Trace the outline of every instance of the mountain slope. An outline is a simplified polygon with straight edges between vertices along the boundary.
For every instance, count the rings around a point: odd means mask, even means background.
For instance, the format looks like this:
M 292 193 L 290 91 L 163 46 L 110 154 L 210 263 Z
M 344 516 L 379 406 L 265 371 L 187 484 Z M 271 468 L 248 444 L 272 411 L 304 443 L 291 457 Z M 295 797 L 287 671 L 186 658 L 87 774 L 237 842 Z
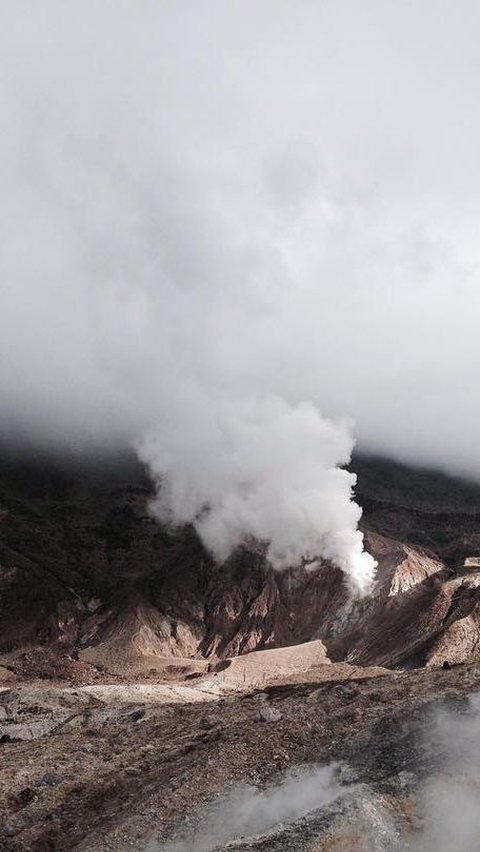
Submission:
M 368 547 L 379 561 L 378 578 L 371 596 L 361 601 L 351 601 L 339 570 L 325 563 L 313 571 L 302 569 L 275 572 L 266 564 L 261 546 L 255 551 L 240 548 L 224 566 L 215 566 L 191 527 L 168 532 L 148 516 L 150 485 L 143 469 L 131 458 L 113 459 L 108 463 L 59 464 L 47 459 L 8 458 L 4 453 L 0 467 L 0 662 L 21 669 L 22 653 L 40 673 L 47 648 L 53 665 L 66 657 L 83 662 L 82 677 L 94 676 L 96 668 L 117 675 L 195 674 L 210 660 L 229 658 L 255 650 L 292 645 L 322 639 L 331 658 L 366 665 L 404 667 L 474 659 L 478 658 L 480 582 L 477 566 L 465 568 L 465 559 L 480 554 L 480 487 L 434 473 L 414 470 L 379 459 L 356 459 L 358 499 L 364 508 L 363 526 Z

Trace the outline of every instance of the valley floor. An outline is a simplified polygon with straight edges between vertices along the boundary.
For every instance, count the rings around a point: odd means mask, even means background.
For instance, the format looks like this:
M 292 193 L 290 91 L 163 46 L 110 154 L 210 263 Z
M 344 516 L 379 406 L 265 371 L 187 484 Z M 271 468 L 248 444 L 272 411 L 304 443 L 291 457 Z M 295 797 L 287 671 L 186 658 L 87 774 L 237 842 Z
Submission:
M 202 808 L 234 793 L 241 783 L 261 790 L 282 780 L 298 767 L 327 766 L 334 760 L 342 765 L 336 772 L 342 783 L 368 784 L 373 794 L 386 797 L 408 822 L 409 798 L 440 759 L 440 752 L 425 735 L 433 728 L 433 714 L 439 706 L 463 713 L 470 695 L 480 688 L 480 669 L 473 665 L 402 672 L 349 668 L 330 664 L 311 669 L 308 675 L 279 677 L 264 688 L 242 688 L 212 675 L 173 684 L 110 684 L 80 687 L 18 679 L 0 685 L 0 813 L 3 821 L 0 848 L 14 852 L 75 849 L 84 852 L 136 850 L 223 850 L 239 833 L 232 806 L 224 811 L 220 845 L 202 835 Z M 338 851 L 360 848 L 341 831 L 335 835 L 328 819 L 287 840 L 280 835 L 256 841 L 238 841 L 237 849 Z M 164 845 L 176 837 L 176 845 Z

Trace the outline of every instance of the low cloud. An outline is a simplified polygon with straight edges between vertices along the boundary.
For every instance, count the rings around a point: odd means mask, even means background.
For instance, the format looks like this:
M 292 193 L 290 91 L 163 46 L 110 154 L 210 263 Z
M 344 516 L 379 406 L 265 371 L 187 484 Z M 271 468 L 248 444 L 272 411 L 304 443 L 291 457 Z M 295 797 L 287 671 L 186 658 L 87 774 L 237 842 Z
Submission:
M 323 4 L 273 2 L 114 4 L 106 0 L 78 5 L 22 0 L 2 10 L 0 94 L 4 130 L 1 143 L 0 435 L 6 440 L 41 443 L 57 450 L 135 445 L 162 488 L 155 506 L 160 517 L 191 519 L 216 555 L 252 535 L 271 541 L 270 557 L 277 564 L 318 555 L 331 557 L 360 589 L 367 587 L 375 569 L 355 528 L 360 511 L 351 501 L 352 477 L 337 469 L 349 459 L 356 434 L 360 448 L 480 476 L 477 328 L 480 314 L 478 219 L 480 194 L 477 41 L 478 8 L 474 2 L 420 4 L 347 0 Z

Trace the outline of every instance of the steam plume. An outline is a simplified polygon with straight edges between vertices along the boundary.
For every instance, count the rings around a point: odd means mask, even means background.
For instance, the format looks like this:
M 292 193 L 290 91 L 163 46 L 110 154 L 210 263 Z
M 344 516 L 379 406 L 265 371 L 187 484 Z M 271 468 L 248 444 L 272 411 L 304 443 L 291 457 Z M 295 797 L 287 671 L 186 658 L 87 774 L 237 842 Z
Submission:
M 1 144 L 0 437 L 39 441 L 60 448 L 134 444 L 161 486 L 155 510 L 161 518 L 193 520 L 206 543 L 220 559 L 239 541 L 253 535 L 270 542 L 270 560 L 279 565 L 302 558 L 329 557 L 344 569 L 354 586 L 365 588 L 374 571 L 356 527 L 360 511 L 351 501 L 352 477 L 340 469 L 351 453 L 353 421 L 360 447 L 480 476 L 477 331 L 480 308 L 478 221 L 480 125 L 477 88 L 477 3 L 421 4 L 350 0 L 293 6 L 283 0 L 134 3 L 76 3 L 20 1 L 3 5 L 0 32 L 0 103 L 3 119 Z
M 279 786 L 262 791 L 250 786 L 237 786 L 224 797 L 206 809 L 195 826 L 195 852 L 210 852 L 241 836 L 256 835 L 267 831 L 280 822 L 287 823 L 330 803 L 342 795 L 342 789 L 335 779 L 335 766 L 297 769 L 288 774 Z M 192 847 L 192 837 L 187 834 L 186 838 L 159 845 L 154 840 L 148 848 L 147 852 L 188 852 Z
M 319 557 L 330 559 L 345 572 L 353 589 L 362 593 L 368 590 L 374 575 L 375 561 L 362 549 L 363 535 L 355 528 L 362 512 L 350 497 L 355 475 L 336 467 L 349 461 L 352 443 L 347 427 L 324 420 L 312 404 L 289 405 L 282 399 L 266 398 L 262 400 L 218 400 L 214 412 L 200 409 L 181 419 L 179 427 L 155 432 L 140 443 L 138 449 L 140 457 L 147 462 L 158 484 L 158 495 L 153 505 L 154 512 L 162 521 L 177 524 L 193 521 L 204 543 L 220 561 L 224 561 L 233 549 L 248 537 L 268 542 L 268 558 L 275 567 L 282 568 Z M 191 430 L 191 418 L 198 426 L 198 433 Z

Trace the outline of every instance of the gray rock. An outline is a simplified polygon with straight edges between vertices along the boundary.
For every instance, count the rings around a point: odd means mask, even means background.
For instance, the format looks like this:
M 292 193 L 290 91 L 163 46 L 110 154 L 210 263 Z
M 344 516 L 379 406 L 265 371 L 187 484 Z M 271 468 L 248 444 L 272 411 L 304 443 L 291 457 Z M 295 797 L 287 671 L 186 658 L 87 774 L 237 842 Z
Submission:
M 51 786 L 57 786 L 63 783 L 63 778 L 59 775 L 53 772 L 46 772 L 42 777 L 42 783 Z
M 18 833 L 19 829 L 16 825 L 12 820 L 7 820 L 4 824 L 3 828 L 3 832 L 5 837 L 13 837 Z
M 267 704 L 265 704 L 260 707 L 259 712 L 259 719 L 264 722 L 270 723 L 279 721 L 282 717 L 282 713 L 276 708 L 272 707 Z

